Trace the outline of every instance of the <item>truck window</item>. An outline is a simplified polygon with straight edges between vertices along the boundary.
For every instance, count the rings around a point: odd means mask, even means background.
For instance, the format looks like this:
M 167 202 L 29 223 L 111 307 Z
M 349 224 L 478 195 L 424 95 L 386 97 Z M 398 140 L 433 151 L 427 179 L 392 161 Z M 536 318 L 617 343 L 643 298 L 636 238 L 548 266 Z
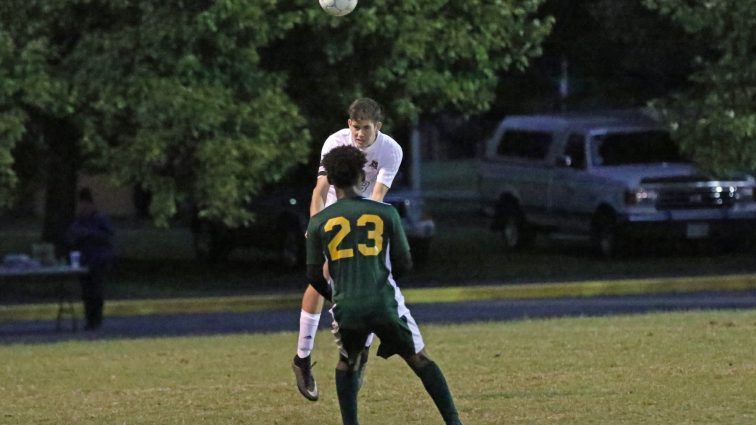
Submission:
M 546 157 L 553 138 L 551 133 L 534 131 L 506 130 L 497 147 L 497 155 L 527 159 L 542 159 Z
M 668 132 L 652 130 L 652 131 L 620 132 L 594 136 L 591 141 L 590 146 L 592 162 L 595 165 L 611 166 L 652 163 L 671 162 L 687 162 L 680 153 L 677 146 L 672 140 Z
M 565 147 L 564 154 L 570 157 L 571 161 L 570 167 L 576 169 L 586 169 L 586 161 L 584 141 L 584 137 L 579 134 L 570 134 L 567 143 Z

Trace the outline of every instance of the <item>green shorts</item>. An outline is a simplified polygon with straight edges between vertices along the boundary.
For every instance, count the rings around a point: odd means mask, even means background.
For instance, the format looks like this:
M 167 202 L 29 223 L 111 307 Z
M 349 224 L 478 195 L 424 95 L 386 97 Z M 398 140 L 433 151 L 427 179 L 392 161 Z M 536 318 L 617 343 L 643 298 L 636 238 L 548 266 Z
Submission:
M 337 305 L 331 309 L 332 318 L 332 330 L 341 355 L 346 358 L 352 360 L 364 349 L 366 340 L 369 334 L 374 333 L 380 340 L 378 355 L 384 358 L 397 354 L 406 359 L 421 351 L 424 347 L 424 342 L 418 326 L 408 309 L 404 308 L 401 316 L 395 311 L 382 311 L 378 312 L 369 310 L 353 311 L 340 311 Z

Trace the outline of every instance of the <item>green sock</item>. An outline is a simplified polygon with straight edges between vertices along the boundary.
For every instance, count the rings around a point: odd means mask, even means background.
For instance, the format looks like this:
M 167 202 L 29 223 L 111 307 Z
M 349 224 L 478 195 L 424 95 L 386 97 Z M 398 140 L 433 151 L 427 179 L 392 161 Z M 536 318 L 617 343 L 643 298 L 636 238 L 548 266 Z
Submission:
M 458 414 L 452 396 L 442 372 L 435 362 L 431 361 L 430 363 L 415 372 L 422 382 L 426 390 L 432 398 L 447 425 L 461 425 Z
M 343 425 L 358 425 L 357 412 L 357 396 L 359 388 L 358 382 L 359 374 L 354 372 L 350 372 L 336 369 L 335 376 L 336 386 Z

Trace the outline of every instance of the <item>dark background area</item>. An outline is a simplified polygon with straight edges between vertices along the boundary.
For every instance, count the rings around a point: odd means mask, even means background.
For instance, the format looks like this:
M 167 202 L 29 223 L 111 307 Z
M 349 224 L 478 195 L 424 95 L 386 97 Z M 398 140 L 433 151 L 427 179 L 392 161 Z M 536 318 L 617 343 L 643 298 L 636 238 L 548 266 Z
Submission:
M 445 286 L 558 282 L 664 277 L 689 277 L 756 273 L 753 249 L 731 252 L 724 251 L 704 241 L 675 244 L 645 246 L 620 258 L 606 259 L 597 257 L 588 241 L 539 237 L 533 247 L 516 253 L 504 253 L 499 234 L 489 231 L 490 220 L 478 212 L 474 203 L 430 200 L 427 206 L 437 224 L 437 235 L 433 241 L 428 260 L 398 281 L 402 288 Z M 113 272 L 108 279 L 106 293 L 108 299 L 164 298 L 275 293 L 300 293 L 305 287 L 304 267 L 286 267 L 270 252 L 252 249 L 238 250 L 226 262 L 211 264 L 195 261 L 191 247 L 191 236 L 186 228 L 157 229 L 131 220 L 117 220 L 116 225 L 118 258 Z M 0 287 L 0 299 L 4 303 L 54 301 L 57 295 L 54 284 L 40 285 L 10 284 L 6 282 Z M 24 243 L 20 231 L 16 236 L 20 245 Z M 32 222 L 17 225 L 32 227 Z
M 487 113 L 469 117 L 446 111 L 422 115 L 420 123 L 422 160 L 427 163 L 473 159 L 480 153 L 480 144 L 499 120 L 508 114 L 641 107 L 652 99 L 665 96 L 687 87 L 694 57 L 710 53 L 701 50 L 700 43 L 666 19 L 645 9 L 638 1 L 588 0 L 548 0 L 539 14 L 555 16 L 556 24 L 544 47 L 544 52 L 524 72 L 514 71 L 501 75 L 495 103 Z M 723 252 L 695 243 L 682 247 L 655 247 L 644 253 L 617 260 L 601 260 L 593 257 L 586 243 L 542 240 L 530 251 L 505 256 L 499 248 L 498 236 L 488 230 L 489 221 L 471 204 L 459 205 L 452 201 L 429 199 L 427 205 L 439 228 L 433 244 L 430 261 L 406 279 L 406 285 L 453 285 L 462 282 L 532 282 L 675 275 L 750 273 L 756 268 L 752 252 Z M 304 287 L 302 270 L 284 269 L 264 252 L 238 252 L 227 263 L 208 265 L 194 261 L 191 256 L 191 240 L 180 216 L 169 229 L 154 229 L 145 215 L 145 193 L 137 193 L 137 217 L 117 217 L 119 259 L 109 287 L 109 296 L 119 298 L 153 296 L 198 295 L 211 292 L 234 293 L 287 290 L 298 291 Z M 277 186 L 310 188 L 314 181 L 320 146 L 327 135 L 346 125 L 346 105 L 337 105 L 333 99 L 313 98 L 308 88 L 319 71 L 302 66 L 292 76 L 291 95 L 309 116 L 326 109 L 330 114 L 312 125 L 313 145 L 309 161 L 288 174 Z M 40 217 L 29 217 L 30 195 L 17 209 L 0 215 L 3 254 L 22 249 L 42 234 Z M 387 116 L 385 130 L 404 146 L 405 155 L 399 184 L 407 184 L 411 159 L 409 145 L 410 127 Z M 20 144 L 17 159 L 21 185 L 34 167 L 35 145 Z M 2 299 L 24 299 L 23 291 L 3 287 Z M 457 188 L 459 181 L 438 179 L 431 189 Z M 271 50 L 267 59 L 270 67 L 282 66 Z M 464 188 L 474 187 L 473 176 L 468 174 Z M 301 37 L 313 36 L 302 32 Z

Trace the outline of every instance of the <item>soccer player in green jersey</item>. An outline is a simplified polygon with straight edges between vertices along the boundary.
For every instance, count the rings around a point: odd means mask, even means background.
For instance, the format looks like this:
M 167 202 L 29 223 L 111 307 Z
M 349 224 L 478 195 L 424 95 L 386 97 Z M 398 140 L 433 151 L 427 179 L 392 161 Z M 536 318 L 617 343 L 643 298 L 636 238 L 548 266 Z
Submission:
M 381 131 L 384 117 L 383 109 L 379 103 L 371 98 L 357 98 L 349 107 L 348 112 L 347 128 L 342 129 L 330 135 L 326 140 L 321 151 L 321 158 L 336 146 L 353 146 L 359 148 L 367 158 L 364 168 L 365 177 L 359 187 L 359 195 L 382 202 L 399 171 L 403 156 L 402 148 L 393 138 Z M 300 393 L 310 401 L 317 401 L 320 395 L 312 371 L 311 354 L 319 324 L 324 300 L 312 286 L 308 285 L 302 298 L 296 354 L 293 359 L 292 366 Z M 310 216 L 313 216 L 337 200 L 335 189 L 328 181 L 325 170 L 321 163 L 318 170 L 317 182 L 313 190 L 310 207 Z M 368 347 L 372 344 L 372 334 L 365 342 L 366 352 L 362 357 L 361 369 L 364 369 L 368 358 Z M 323 272 L 328 276 L 326 267 Z
M 363 354 L 365 338 L 373 332 L 381 341 L 377 354 L 385 359 L 395 354 L 400 355 L 420 379 L 439 410 L 446 424 L 461 425 L 453 399 L 442 372 L 425 350 L 422 336 L 393 277 L 411 269 L 412 263 L 409 247 L 398 213 L 391 205 L 360 197 L 359 186 L 364 178 L 365 154 L 353 146 L 340 146 L 331 150 L 322 160 L 329 181 L 336 189 L 337 201 L 312 217 L 307 229 L 307 277 L 310 283 L 321 295 L 332 301 L 332 327 L 340 352 L 335 374 L 337 392 L 343 425 L 357 425 L 357 395 L 360 388 L 360 358 Z M 322 273 L 324 257 L 328 264 L 331 280 L 327 282 Z

